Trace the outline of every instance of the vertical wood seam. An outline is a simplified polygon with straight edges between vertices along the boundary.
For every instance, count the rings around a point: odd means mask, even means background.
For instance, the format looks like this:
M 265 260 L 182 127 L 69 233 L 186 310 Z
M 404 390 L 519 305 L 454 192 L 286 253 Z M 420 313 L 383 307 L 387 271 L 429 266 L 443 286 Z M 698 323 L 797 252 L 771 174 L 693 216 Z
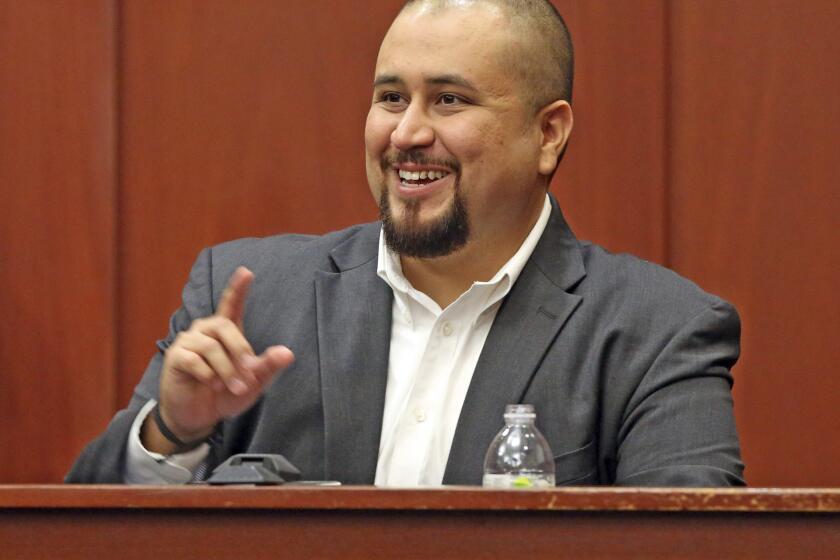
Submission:
M 112 312 L 113 351 L 112 372 L 114 379 L 112 386 L 112 415 L 120 409 L 119 400 L 122 393 L 121 358 L 123 346 L 121 320 L 121 312 L 123 297 L 122 268 L 122 223 L 120 219 L 122 207 L 123 161 L 122 142 L 122 125 L 123 47 L 122 10 L 121 0 L 112 0 L 113 12 L 113 43 L 114 47 L 113 72 L 113 87 L 112 110 L 114 115 L 113 136 L 113 147 L 114 173 L 113 182 L 114 194 L 112 203 L 114 215 L 112 240 L 113 246 L 113 263 L 112 280 L 114 286 Z
M 662 257 L 664 266 L 672 268 L 674 264 L 672 252 L 673 243 L 671 238 L 672 234 L 672 203 L 673 177 L 672 144 L 673 136 L 673 63 L 672 50 L 673 46 L 672 33 L 672 8 L 669 0 L 662 0 L 663 4 L 662 38 L 663 74 L 663 131 L 662 170 L 662 207 L 663 217 L 661 225 L 662 245 Z

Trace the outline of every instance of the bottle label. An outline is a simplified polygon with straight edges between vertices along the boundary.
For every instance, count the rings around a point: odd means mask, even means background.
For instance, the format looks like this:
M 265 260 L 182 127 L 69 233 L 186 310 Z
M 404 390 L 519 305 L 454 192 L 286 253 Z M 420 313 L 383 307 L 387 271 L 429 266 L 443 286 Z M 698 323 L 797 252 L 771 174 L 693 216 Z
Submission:
M 483 488 L 511 489 L 547 488 L 555 486 L 555 478 L 553 474 L 533 473 L 506 473 L 504 474 L 484 474 L 483 479 Z

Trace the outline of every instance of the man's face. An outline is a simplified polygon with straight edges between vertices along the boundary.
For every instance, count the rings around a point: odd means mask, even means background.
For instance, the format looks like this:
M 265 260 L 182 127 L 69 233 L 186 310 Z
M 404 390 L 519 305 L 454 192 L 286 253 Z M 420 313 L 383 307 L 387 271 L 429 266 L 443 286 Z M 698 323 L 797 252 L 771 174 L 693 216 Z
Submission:
M 377 63 L 373 101 L 365 128 L 367 174 L 372 194 L 380 204 L 388 244 L 406 257 L 435 257 L 449 254 L 473 242 L 492 248 L 494 241 L 524 234 L 533 218 L 535 205 L 542 206 L 544 178 L 538 172 L 540 130 L 512 64 L 518 47 L 515 37 L 508 30 L 505 13 L 492 6 L 480 5 L 431 11 L 422 4 L 403 13 L 395 21 L 382 43 Z

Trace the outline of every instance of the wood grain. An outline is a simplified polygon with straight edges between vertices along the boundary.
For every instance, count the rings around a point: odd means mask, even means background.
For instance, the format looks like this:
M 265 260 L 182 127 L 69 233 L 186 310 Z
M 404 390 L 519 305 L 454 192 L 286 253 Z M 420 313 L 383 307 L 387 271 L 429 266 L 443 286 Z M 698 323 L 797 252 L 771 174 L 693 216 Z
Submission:
M 839 485 L 840 464 L 840 375 L 840 347 L 835 339 L 840 329 L 840 238 L 838 232 L 840 209 L 840 104 L 835 93 L 840 90 L 840 75 L 835 71 L 840 49 L 835 23 L 840 17 L 840 4 L 832 0 L 809 1 L 775 0 L 762 3 L 734 3 L 723 0 L 690 0 L 671 3 L 673 43 L 671 184 L 670 259 L 677 270 L 735 303 L 743 318 L 743 357 L 736 371 L 736 410 L 749 482 L 756 485 Z
M 608 488 L 596 487 L 562 488 L 535 491 L 493 490 L 463 486 L 417 489 L 391 489 L 361 486 L 323 487 L 291 484 L 282 486 L 193 486 L 53 485 L 0 485 L 0 508 L 125 508 L 190 509 L 211 507 L 225 509 L 279 509 L 394 510 L 399 509 L 464 511 L 469 510 L 576 510 L 674 512 L 679 511 L 840 513 L 840 489 L 784 489 L 770 488 L 736 489 L 700 488 L 692 489 L 670 488 Z
M 0 323 L 0 481 L 59 481 L 82 445 L 103 429 L 114 410 L 115 224 L 115 159 L 114 6 L 112 1 L 78 1 L 66 2 L 0 2 L 0 198 L 0 307 L 5 315 Z
M 288 488 L 220 488 L 30 487 L 0 489 L 0 538 L 4 552 L 18 559 L 59 557 L 69 559 L 97 556 L 142 559 L 160 555 L 182 559 L 243 557 L 252 558 L 508 558 L 512 557 L 545 558 L 833 558 L 840 544 L 840 508 L 837 491 L 798 492 L 798 497 L 810 502 L 806 507 L 778 509 L 766 507 L 777 491 L 679 491 L 626 489 L 622 490 L 586 489 L 539 491 L 485 491 L 473 489 L 418 490 L 378 490 L 371 488 L 296 489 Z M 682 496 L 695 500 L 693 507 L 672 509 Z M 813 499 L 832 500 L 830 506 L 813 509 Z M 720 510 L 714 502 L 722 494 L 731 504 Z
M 244 4 L 225 0 L 126 2 L 122 16 L 123 46 L 121 101 L 122 174 L 120 298 L 120 401 L 125 403 L 154 349 L 153 340 L 163 336 L 192 262 L 203 247 L 242 236 L 262 236 L 286 232 L 320 233 L 377 218 L 365 177 L 363 127 L 371 96 L 374 65 L 379 43 L 400 3 L 382 0 L 366 2 L 363 10 L 355 3 L 319 1 L 291 4 L 269 0 L 255 0 Z
M 666 51 L 665 2 L 636 0 L 618 2 L 583 0 L 555 0 L 555 4 L 563 15 L 572 34 L 576 55 L 575 89 L 573 103 L 575 122 L 569 147 L 552 186 L 577 237 L 597 242 L 614 252 L 629 252 L 661 264 L 667 264 L 665 148 L 666 136 Z

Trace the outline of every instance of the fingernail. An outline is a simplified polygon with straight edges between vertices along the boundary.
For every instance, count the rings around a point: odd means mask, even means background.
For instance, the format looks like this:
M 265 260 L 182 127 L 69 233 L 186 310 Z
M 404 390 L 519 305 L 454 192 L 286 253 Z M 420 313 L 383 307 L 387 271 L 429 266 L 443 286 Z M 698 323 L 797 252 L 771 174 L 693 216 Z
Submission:
M 232 379 L 230 383 L 230 389 L 234 394 L 241 395 L 248 391 L 248 386 L 244 382 L 239 379 Z

